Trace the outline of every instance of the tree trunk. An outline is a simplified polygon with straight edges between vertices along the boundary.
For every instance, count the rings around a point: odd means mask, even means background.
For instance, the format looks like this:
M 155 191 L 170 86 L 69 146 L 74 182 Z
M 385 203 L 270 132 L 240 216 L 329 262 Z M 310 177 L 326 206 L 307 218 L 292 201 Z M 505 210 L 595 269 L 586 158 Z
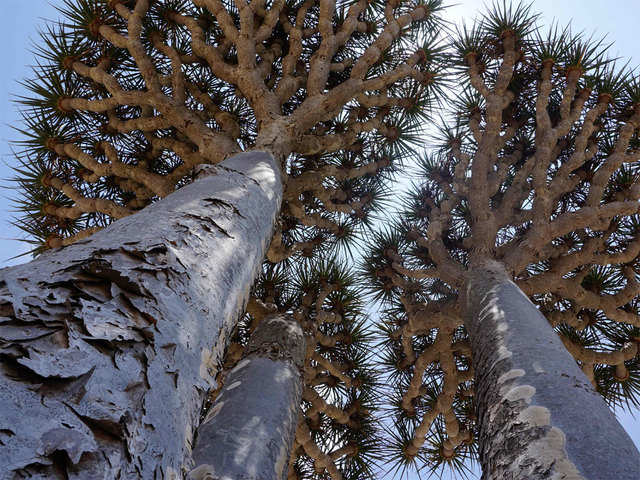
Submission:
M 480 460 L 483 468 L 483 479 L 500 480 L 573 479 L 602 480 L 606 479 L 633 480 L 640 478 L 640 455 L 630 439 L 602 398 L 594 389 L 545 318 L 515 284 L 509 279 L 502 266 L 495 262 L 488 262 L 470 270 L 466 287 L 466 326 L 472 343 L 479 425 Z
M 305 356 L 305 343 L 302 329 L 298 323 L 288 316 L 278 315 L 264 319 L 252 335 L 243 358 L 226 378 L 224 387 L 197 432 L 193 456 L 196 466 L 190 473 L 189 480 L 282 480 L 286 478 L 289 457 L 298 421 L 302 391 L 302 372 Z
M 30 263 L 0 270 L 0 478 L 84 479 L 181 478 L 192 468 L 191 444 L 206 393 L 213 385 L 212 375 L 227 338 L 247 300 L 249 290 L 268 248 L 283 194 L 279 166 L 270 153 L 250 152 L 236 155 L 218 165 L 205 167 L 203 177 L 134 215 L 121 219 L 87 240 L 45 254 Z

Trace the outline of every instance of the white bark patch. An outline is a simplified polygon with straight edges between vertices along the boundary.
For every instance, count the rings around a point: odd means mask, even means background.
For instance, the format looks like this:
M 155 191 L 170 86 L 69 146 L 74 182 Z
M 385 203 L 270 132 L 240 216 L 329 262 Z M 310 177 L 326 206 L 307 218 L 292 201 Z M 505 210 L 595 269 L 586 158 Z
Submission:
M 214 406 L 210 409 L 202 423 L 203 424 L 205 424 L 211 421 L 221 410 L 225 402 L 224 401 L 220 401 Z
M 546 372 L 539 362 L 535 361 L 532 365 L 536 373 L 544 373 Z
M 552 426 L 545 435 L 530 442 L 513 463 L 508 471 L 512 472 L 516 479 L 521 473 L 521 466 L 524 461 L 534 458 L 537 464 L 553 470 L 548 480 L 587 480 L 580 473 L 569 459 L 565 448 L 566 438 L 561 429 Z M 543 427 L 551 425 L 551 415 L 548 409 L 540 406 L 530 406 L 520 413 L 517 421 L 533 427 Z
M 513 402 L 521 400 L 525 401 L 528 405 L 530 403 L 532 398 L 536 391 L 534 387 L 530 385 L 520 385 L 509 388 L 503 395 L 504 399 Z
M 498 352 L 497 358 L 494 364 L 506 359 L 510 358 L 514 355 L 513 354 L 508 348 L 503 345 L 500 345 Z
M 282 478 L 283 476 L 284 470 L 288 465 L 289 450 L 286 444 L 282 443 L 280 447 L 280 451 L 279 451 L 275 465 L 275 478 Z
M 251 456 L 251 449 L 250 449 L 252 442 L 246 441 L 243 445 L 239 445 L 234 454 L 234 460 L 237 465 L 242 465 L 246 463 Z M 264 427 L 261 417 L 255 416 L 248 420 L 247 423 L 248 429 L 256 431 L 256 438 L 265 438 Z M 245 466 L 245 472 L 251 475 L 255 475 L 255 465 L 252 463 Z
M 494 313 L 497 308 L 497 298 L 494 294 L 498 291 L 495 288 L 486 293 L 481 301 L 483 303 L 488 299 L 489 299 L 485 305 L 478 314 L 478 318 L 482 322 Z
M 200 376 L 202 379 L 213 385 L 215 381 L 211 373 L 212 369 L 214 372 L 215 370 L 212 365 L 213 353 L 210 349 L 204 348 L 201 353 Z
M 227 386 L 226 389 L 227 390 L 229 391 L 234 389 L 241 385 L 242 382 L 241 381 L 237 381 Z
M 537 427 L 542 427 L 551 425 L 551 416 L 549 410 L 544 407 L 534 405 L 528 407 L 521 412 L 518 416 L 518 420 L 524 424 L 528 424 Z
M 498 385 L 502 385 L 507 382 L 516 378 L 518 378 L 524 376 L 526 372 L 522 369 L 512 369 L 500 376 L 498 380 Z
M 179 480 L 180 478 L 179 474 L 176 470 L 169 466 L 169 467 L 166 468 L 166 472 L 165 477 L 164 475 L 165 480 Z
M 480 311 L 478 316 L 481 323 L 490 317 L 494 321 L 497 326 L 497 330 L 499 333 L 504 335 L 508 330 L 509 326 L 505 319 L 505 315 L 498 305 L 498 298 L 496 295 L 498 287 L 494 287 L 485 294 L 482 299 L 481 304 L 487 302 Z M 498 343 L 498 355 L 492 366 L 504 360 L 512 357 L 512 353 L 500 340 Z
M 531 459 L 535 459 L 535 469 L 541 471 L 548 470 L 552 473 L 548 480 L 586 480 L 569 459 L 565 447 L 566 439 L 564 433 L 558 428 L 551 425 L 551 413 L 547 408 L 536 405 L 530 405 L 522 410 L 511 423 L 524 431 L 549 427 L 545 434 L 537 438 L 533 438 L 519 453 L 501 474 L 503 478 L 526 478 L 527 472 L 523 471 L 523 465 L 531 465 Z M 512 403 L 523 401 L 529 404 L 535 392 L 535 388 L 529 385 L 515 385 L 504 392 L 505 388 L 501 389 L 501 396 L 503 400 Z M 496 404 L 489 413 L 489 420 L 493 422 L 500 412 L 501 408 L 500 404 Z M 515 379 L 521 376 L 517 368 L 503 375 L 502 379 L 510 378 Z
M 219 480 L 215 475 L 214 467 L 208 464 L 203 464 L 190 471 L 188 477 L 189 480 Z
M 509 327 L 507 323 L 505 322 L 501 322 L 497 325 L 496 329 L 499 333 L 503 333 L 507 331 L 508 331 Z
M 282 369 L 282 370 L 276 378 L 276 382 L 283 384 L 290 382 L 293 377 L 293 373 L 288 369 Z
M 251 360 L 246 359 L 242 359 L 231 371 L 232 373 L 236 373 L 237 372 L 248 365 L 249 365 L 250 361 Z
M 185 429 L 185 447 L 190 453 L 192 450 L 193 432 L 193 428 L 191 424 L 187 422 Z

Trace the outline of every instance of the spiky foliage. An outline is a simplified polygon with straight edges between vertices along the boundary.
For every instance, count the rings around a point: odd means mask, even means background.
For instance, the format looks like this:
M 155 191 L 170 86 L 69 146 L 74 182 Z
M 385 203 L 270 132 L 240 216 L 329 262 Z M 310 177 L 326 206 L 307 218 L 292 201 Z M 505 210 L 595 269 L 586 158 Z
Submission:
M 59 10 L 64 19 L 43 29 L 34 76 L 23 83 L 29 93 L 19 100 L 24 121 L 16 180 L 24 193 L 17 206 L 23 214 L 16 223 L 29 234 L 36 251 L 66 245 L 165 196 L 192 179 L 196 165 L 217 163 L 236 152 L 254 149 L 268 150 L 282 161 L 286 190 L 279 234 L 269 255 L 274 262 L 297 252 L 308 252 L 332 240 L 348 241 L 356 225 L 367 221 L 384 192 L 383 180 L 409 152 L 419 120 L 429 105 L 439 65 L 436 37 L 441 0 L 348 1 L 246 0 L 64 0 Z
M 386 303 L 382 329 L 386 334 L 386 363 L 396 396 L 395 421 L 398 426 L 395 459 L 398 463 L 425 462 L 439 464 L 473 452 L 470 435 L 474 428 L 471 354 L 463 325 L 464 307 L 461 302 L 469 270 L 489 260 L 501 262 L 519 286 L 542 311 L 598 391 L 612 405 L 638 405 L 640 398 L 638 364 L 640 242 L 639 231 L 640 90 L 633 74 L 607 57 L 607 45 L 562 28 L 540 28 L 528 6 L 496 3 L 483 18 L 457 32 L 451 53 L 461 89 L 449 103 L 448 119 L 434 135 L 432 151 L 421 162 L 420 180 L 406 200 L 403 213 L 388 234 L 380 234 L 365 260 L 364 270 L 376 295 Z M 434 457 L 432 445 L 441 445 Z
M 409 255 L 422 258 L 429 253 L 424 247 L 410 245 L 407 240 L 408 226 L 404 224 L 390 224 L 388 230 L 377 233 L 371 240 L 372 247 L 363 259 L 362 270 L 376 299 L 383 305 L 377 330 L 380 339 L 379 360 L 387 398 L 382 416 L 388 430 L 385 442 L 385 461 L 388 469 L 401 478 L 413 469 L 441 475 L 447 471 L 464 477 L 476 454 L 473 394 L 473 370 L 471 364 L 471 349 L 460 320 L 458 306 L 450 300 L 453 294 L 451 286 L 423 271 L 413 269 L 411 278 L 403 274 L 407 269 L 403 258 Z
M 226 374 L 242 357 L 244 348 L 251 333 L 265 316 L 274 313 L 289 313 L 302 325 L 307 343 L 303 382 L 303 396 L 298 427 L 289 465 L 288 479 L 347 480 L 374 478 L 379 448 L 378 427 L 374 419 L 377 408 L 378 386 L 371 359 L 371 332 L 355 276 L 344 265 L 334 260 L 313 261 L 288 269 L 284 263 L 277 265 L 265 262 L 262 274 L 257 281 L 245 315 L 238 325 L 228 348 L 217 379 L 219 387 L 211 396 L 212 402 L 222 387 Z

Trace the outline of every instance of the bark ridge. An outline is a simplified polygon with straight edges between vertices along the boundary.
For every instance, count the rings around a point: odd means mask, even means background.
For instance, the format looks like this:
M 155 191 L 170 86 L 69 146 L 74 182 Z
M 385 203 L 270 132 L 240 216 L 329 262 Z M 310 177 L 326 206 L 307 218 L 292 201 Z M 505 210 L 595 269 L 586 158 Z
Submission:
M 2 449 L 2 480 L 22 475 L 32 478 L 181 478 L 191 461 L 191 444 L 204 398 L 213 384 L 213 375 L 227 337 L 245 306 L 251 285 L 269 245 L 282 194 L 278 165 L 268 153 L 254 152 L 233 156 L 216 168 L 215 175 L 207 175 L 134 215 L 124 218 L 86 240 L 46 254 L 29 263 L 0 271 L 0 398 L 4 409 L 0 422 Z

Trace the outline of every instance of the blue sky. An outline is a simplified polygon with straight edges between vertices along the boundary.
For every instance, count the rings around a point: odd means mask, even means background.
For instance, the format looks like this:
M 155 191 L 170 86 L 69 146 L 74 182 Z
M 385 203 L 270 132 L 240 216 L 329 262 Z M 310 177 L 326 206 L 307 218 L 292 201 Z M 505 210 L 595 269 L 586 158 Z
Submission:
M 8 165 L 14 164 L 8 141 L 17 137 L 10 127 L 18 125 L 18 116 L 10 99 L 15 95 L 19 95 L 22 90 L 17 81 L 29 75 L 28 65 L 33 64 L 33 56 L 30 52 L 30 40 L 37 39 L 37 28 L 42 25 L 44 19 L 56 19 L 58 15 L 53 6 L 62 4 L 61 0 L 1 0 L 3 9 L 0 18 L 0 66 L 0 154 L 2 158 L 0 165 L 0 175 L 3 185 L 7 185 L 6 179 L 12 175 Z M 612 54 L 631 60 L 632 65 L 640 64 L 638 33 L 640 26 L 640 11 L 638 0 L 533 0 L 534 10 L 541 13 L 543 22 L 549 24 L 555 17 L 562 26 L 572 21 L 574 29 L 607 36 L 608 40 L 616 43 L 611 50 Z M 0 194 L 0 267 L 27 260 L 25 258 L 11 261 L 7 259 L 25 251 L 26 247 L 16 240 L 21 234 L 9 224 L 11 216 L 10 207 L 7 197 L 10 192 L 3 190 Z M 462 16 L 469 19 L 485 2 L 478 0 L 451 0 L 457 4 L 448 9 L 447 16 L 451 21 L 458 22 Z M 619 411 L 619 418 L 636 443 L 640 448 L 640 417 L 636 420 L 628 413 Z

